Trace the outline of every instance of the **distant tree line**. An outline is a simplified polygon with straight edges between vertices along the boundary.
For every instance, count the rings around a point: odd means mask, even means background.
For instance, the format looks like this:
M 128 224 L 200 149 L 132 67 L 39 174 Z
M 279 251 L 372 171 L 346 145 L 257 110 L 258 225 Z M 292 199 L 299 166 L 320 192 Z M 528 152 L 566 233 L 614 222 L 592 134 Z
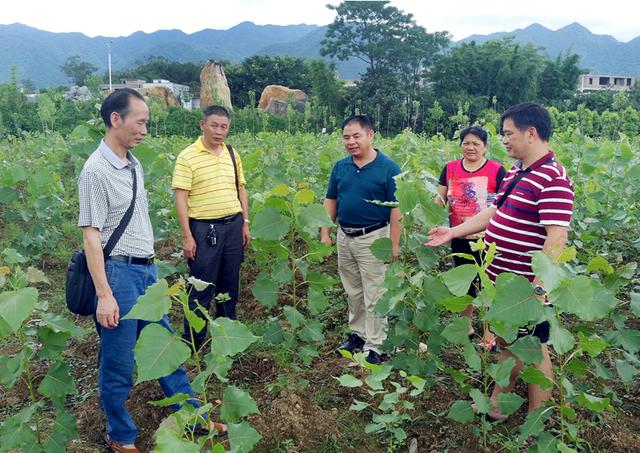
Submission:
M 567 53 L 551 59 L 540 49 L 530 44 L 522 45 L 509 38 L 477 44 L 473 42 L 452 46 L 448 32 L 430 33 L 415 23 L 412 15 L 404 13 L 386 2 L 362 1 L 327 6 L 337 13 L 322 42 L 321 55 L 340 60 L 356 58 L 366 63 L 366 71 L 356 83 L 347 85 L 339 79 L 334 65 L 323 60 L 308 60 L 287 56 L 252 56 L 237 64 L 222 62 L 231 91 L 235 128 L 257 132 L 263 130 L 334 130 L 345 116 L 356 113 L 365 113 L 371 116 L 380 132 L 390 135 L 407 128 L 419 133 L 452 135 L 459 128 L 474 122 L 497 122 L 500 113 L 509 106 L 527 100 L 539 101 L 552 108 L 559 127 L 578 127 L 589 135 L 611 135 L 621 131 L 632 132 L 638 129 L 637 113 L 640 109 L 640 90 L 637 86 L 628 93 L 600 92 L 582 95 L 576 93 L 577 79 L 582 72 L 577 54 Z M 10 83 L 0 86 L 0 133 L 13 134 L 22 130 L 67 130 L 80 120 L 96 116 L 95 103 L 72 103 L 62 98 L 63 87 L 48 90 L 33 103 L 22 102 L 28 81 L 19 82 L 15 73 Z M 113 73 L 113 79 L 164 79 L 189 86 L 193 94 L 200 91 L 200 73 L 204 63 L 175 62 L 159 56 L 151 56 L 136 62 L 134 67 Z M 291 110 L 286 117 L 274 117 L 256 109 L 261 92 L 268 85 L 274 84 L 301 89 L 311 97 L 304 114 Z M 197 123 L 198 113 L 171 106 L 166 112 L 153 104 L 152 133 L 193 135 L 198 133 Z M 97 75 L 95 67 L 72 55 L 61 68 L 73 83 L 89 85 L 94 94 L 107 77 Z

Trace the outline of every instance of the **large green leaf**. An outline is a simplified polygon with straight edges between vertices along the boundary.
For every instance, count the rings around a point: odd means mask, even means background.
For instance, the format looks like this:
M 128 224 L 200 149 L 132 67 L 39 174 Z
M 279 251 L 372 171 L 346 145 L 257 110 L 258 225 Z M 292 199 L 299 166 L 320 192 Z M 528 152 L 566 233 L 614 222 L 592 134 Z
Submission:
M 57 360 L 61 360 L 67 341 L 70 335 L 68 332 L 55 332 L 48 327 L 40 327 L 37 331 L 38 338 L 44 347 L 37 351 L 37 357 Z
M 211 350 L 212 354 L 217 355 L 233 356 L 244 351 L 253 343 L 260 338 L 253 335 L 251 331 L 242 323 L 236 320 L 232 320 L 228 318 L 218 318 L 209 325 L 212 343 Z
M 470 401 L 458 400 L 453 403 L 450 408 L 448 412 L 447 417 L 460 423 L 467 423 L 474 420 L 475 416 Z
M 0 384 L 8 388 L 12 388 L 23 373 L 25 363 L 24 352 L 21 352 L 12 357 L 4 355 L 0 357 Z
M 307 272 L 306 279 L 310 287 L 317 291 L 323 291 L 333 286 L 336 282 L 335 278 L 325 273 L 313 272 Z
M 44 403 L 41 401 L 37 403 L 29 405 L 21 410 L 16 414 L 4 420 L 0 427 L 0 451 L 5 451 L 31 445 L 37 442 L 36 433 L 31 429 L 33 416 L 36 410 L 41 409 Z
M 594 334 L 588 337 L 579 331 L 578 336 L 581 349 L 592 357 L 592 358 L 598 356 L 609 344 L 602 338 L 596 334 Z
M 312 315 L 317 315 L 321 313 L 326 310 L 330 306 L 327 298 L 323 292 L 316 290 L 310 287 L 307 294 L 308 304 L 308 309 Z
M 575 344 L 575 340 L 571 332 L 561 326 L 555 317 L 551 317 L 549 320 L 550 326 L 550 342 L 554 349 L 559 354 L 564 354 L 572 349 Z
M 511 274 L 500 274 L 496 280 L 496 295 L 492 305 L 486 317 L 489 321 L 494 320 L 509 326 L 523 326 L 538 321 L 542 317 L 544 308 L 542 304 L 538 301 L 533 293 L 532 285 L 526 278 Z
M 640 293 L 637 293 L 633 292 L 631 293 L 630 294 L 630 307 L 635 316 L 640 317 Z
M 249 453 L 261 438 L 261 435 L 246 422 L 242 422 L 238 424 L 228 424 L 228 435 L 231 448 L 231 453 Z
M 509 384 L 511 373 L 513 368 L 516 364 L 516 359 L 512 357 L 508 357 L 508 358 L 498 363 L 489 365 L 488 370 L 489 375 L 494 379 L 499 386 L 503 387 L 507 387 Z
M 481 371 L 482 364 L 480 356 L 476 350 L 474 345 L 471 343 L 467 343 L 463 349 L 463 355 L 468 366 L 476 371 Z
M 555 306 L 562 310 L 576 315 L 586 321 L 593 321 L 604 317 L 620 302 L 610 290 L 602 285 L 599 281 L 583 276 L 577 276 L 569 281 L 565 281 L 561 286 L 550 294 L 550 299 Z
M 191 354 L 189 347 L 178 337 L 173 335 L 165 328 L 158 324 L 153 323 L 145 326 L 140 335 L 134 350 L 137 367 L 137 377 L 136 384 L 149 380 L 155 379 L 169 375 L 177 369 Z
M 276 282 L 280 284 L 286 283 L 291 281 L 293 276 L 293 272 L 289 265 L 289 260 L 280 258 L 275 260 L 271 266 L 271 278 Z
M 478 413 L 483 414 L 491 414 L 491 402 L 489 397 L 477 389 L 472 389 L 469 394 L 473 400 L 476 405 L 476 409 Z
M 352 388 L 356 387 L 360 387 L 364 384 L 361 380 L 357 378 L 352 375 L 343 375 L 338 378 L 336 378 L 340 384 L 341 386 L 346 387 Z
M 52 399 L 62 398 L 70 394 L 74 395 L 77 394 L 77 389 L 74 381 L 70 374 L 69 365 L 63 362 L 58 362 L 53 364 L 40 384 L 38 390 L 42 395 Z
M 166 279 L 161 279 L 146 289 L 145 294 L 139 297 L 136 303 L 123 319 L 136 319 L 154 322 L 160 321 L 164 315 L 168 313 L 171 306 L 171 300 L 167 293 L 169 288 Z
M 615 363 L 616 369 L 620 378 L 624 383 L 628 383 L 632 381 L 636 374 L 638 374 L 638 369 L 627 360 L 615 359 Z
M 72 439 L 77 438 L 77 425 L 75 416 L 69 412 L 63 410 L 57 414 L 53 424 L 53 433 L 45 440 L 44 447 L 45 452 L 50 453 L 66 451 L 67 449 L 67 442 Z
M 260 303 L 269 308 L 275 307 L 278 301 L 279 286 L 278 282 L 274 280 L 265 272 L 261 272 L 258 276 L 254 284 L 251 289 L 252 293 Z
M 305 323 L 305 319 L 303 315 L 297 310 L 291 306 L 283 306 L 283 312 L 286 319 L 293 330 L 297 329 Z
M 542 353 L 540 340 L 536 337 L 532 335 L 528 335 L 519 339 L 507 348 L 511 352 L 517 356 L 524 364 L 539 364 L 542 360 Z
M 299 335 L 300 339 L 307 342 L 315 342 L 324 343 L 323 324 L 318 320 L 311 320 L 306 322 L 305 326 L 300 330 Z
M 391 261 L 393 253 L 393 248 L 391 239 L 387 237 L 383 237 L 377 239 L 371 244 L 370 249 L 373 256 L 382 261 L 387 262 Z
M 252 236 L 258 239 L 271 240 L 279 241 L 285 237 L 289 230 L 290 224 L 290 220 L 288 217 L 284 216 L 274 207 L 270 206 L 266 206 L 261 211 L 256 214 L 252 223 Z
M 284 340 L 284 336 L 282 328 L 279 321 L 275 319 L 268 323 L 263 334 L 263 339 L 266 343 L 273 344 L 281 344 Z
M 300 209 L 298 220 L 302 230 L 314 236 L 318 234 L 321 227 L 330 227 L 334 225 L 325 208 L 319 204 L 311 204 Z
M 44 323 L 54 332 L 67 332 L 73 336 L 81 336 L 87 333 L 86 330 L 74 324 L 73 322 L 62 316 L 54 313 L 46 312 L 47 313 L 42 313 L 41 318 Z
M 535 367 L 531 366 L 527 367 L 520 373 L 519 378 L 525 382 L 529 384 L 534 384 L 539 385 L 543 389 L 547 390 L 553 387 L 553 381 L 548 378 L 544 373 Z
M 473 298 L 469 295 L 465 295 L 461 297 L 457 297 L 447 298 L 441 301 L 441 304 L 448 310 L 454 313 L 458 313 L 464 311 L 473 302 Z
M 197 444 L 194 443 L 185 439 L 178 433 L 171 429 L 159 429 L 156 434 L 156 444 L 153 451 L 155 453 L 198 453 L 201 451 Z
M 552 262 L 551 258 L 543 252 L 539 251 L 532 254 L 532 266 L 535 273 L 541 280 L 547 292 L 550 292 L 558 287 L 562 280 L 566 279 L 566 274 L 562 267 Z
M 518 437 L 518 442 L 523 442 L 530 437 L 539 435 L 544 429 L 544 423 L 549 417 L 551 413 L 546 407 L 542 406 L 527 415 L 525 423 L 520 426 L 520 433 Z
M 226 422 L 237 422 L 247 415 L 255 413 L 259 413 L 256 403 L 248 392 L 231 385 L 224 390 L 222 405 L 220 411 L 221 418 Z
M 526 400 L 515 393 L 501 393 L 498 398 L 498 410 L 500 414 L 507 416 L 511 415 L 517 411 L 522 405 Z
M 13 331 L 17 331 L 25 320 L 29 317 L 36 306 L 38 299 L 38 292 L 36 288 L 28 287 L 13 291 L 4 292 L 0 294 L 0 316 Z
M 578 396 L 577 400 L 578 404 L 592 411 L 597 412 L 601 412 L 605 410 L 614 411 L 613 407 L 610 403 L 610 399 L 597 397 L 583 392 Z
M 469 342 L 468 334 L 469 326 L 469 319 L 465 317 L 459 317 L 452 322 L 446 326 L 442 333 L 442 335 L 445 339 L 451 343 L 456 344 L 464 344 Z
M 465 265 L 458 266 L 442 274 L 441 277 L 449 290 L 456 296 L 462 296 L 466 295 L 471 284 L 477 275 L 477 271 L 475 265 L 471 264 L 463 264 Z

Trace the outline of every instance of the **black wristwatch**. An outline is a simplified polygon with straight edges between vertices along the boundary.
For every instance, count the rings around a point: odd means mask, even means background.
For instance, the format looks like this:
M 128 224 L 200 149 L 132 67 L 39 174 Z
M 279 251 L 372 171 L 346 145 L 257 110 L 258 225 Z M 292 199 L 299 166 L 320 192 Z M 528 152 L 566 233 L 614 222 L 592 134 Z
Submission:
M 538 285 L 535 285 L 534 288 L 534 294 L 537 296 L 545 296 L 547 293 L 546 289 L 542 286 Z

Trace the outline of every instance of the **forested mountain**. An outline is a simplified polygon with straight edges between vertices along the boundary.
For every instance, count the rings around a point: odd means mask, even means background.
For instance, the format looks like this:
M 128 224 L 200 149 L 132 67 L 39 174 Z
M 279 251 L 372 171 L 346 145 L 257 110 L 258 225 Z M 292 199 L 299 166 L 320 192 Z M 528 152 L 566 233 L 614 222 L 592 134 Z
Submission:
M 39 30 L 22 24 L 0 25 L 0 83 L 9 80 L 12 65 L 17 67 L 19 80 L 32 80 L 37 87 L 55 86 L 70 83 L 59 68 L 70 55 L 79 55 L 81 59 L 95 65 L 101 72 L 107 69 L 107 43 L 111 41 L 113 70 L 121 70 L 132 66 L 135 61 L 151 55 L 162 56 L 174 61 L 200 62 L 208 59 L 227 60 L 235 64 L 252 55 L 288 55 L 307 58 L 320 58 L 319 51 L 327 26 L 307 25 L 257 25 L 250 22 L 243 22 L 227 30 L 206 29 L 192 34 L 187 34 L 179 30 L 162 30 L 151 33 L 138 32 L 126 37 L 89 37 L 80 33 L 55 33 Z M 581 55 L 580 66 L 599 73 L 632 75 L 640 78 L 640 36 L 624 44 L 611 36 L 594 34 L 580 24 L 574 23 L 555 31 L 550 30 L 538 24 L 508 32 L 503 32 L 486 35 L 472 35 L 461 42 L 475 41 L 479 43 L 512 35 L 517 42 L 531 42 L 545 49 L 551 58 L 562 52 L 573 52 Z M 356 79 L 365 69 L 364 64 L 357 59 L 337 63 L 338 71 L 342 79 Z

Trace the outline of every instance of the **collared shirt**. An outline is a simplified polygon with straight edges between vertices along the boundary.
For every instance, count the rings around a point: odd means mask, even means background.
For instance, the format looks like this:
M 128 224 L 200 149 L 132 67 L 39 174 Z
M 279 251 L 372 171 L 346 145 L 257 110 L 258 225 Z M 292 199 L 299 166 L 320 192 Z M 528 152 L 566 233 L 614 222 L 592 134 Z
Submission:
M 234 170 L 230 155 L 223 142 L 223 151 L 218 155 L 207 150 L 200 136 L 192 145 L 182 151 L 178 156 L 174 170 L 172 182 L 172 189 L 181 189 L 189 191 L 188 202 L 188 216 L 197 219 L 213 219 L 239 213 L 242 209 L 238 197 Z M 243 187 L 246 183 L 240 157 L 234 149 L 239 185 Z
M 535 251 L 541 251 L 547 236 L 545 226 L 550 225 L 569 227 L 572 216 L 574 196 L 573 187 L 564 167 L 555 161 L 553 152 L 549 153 L 531 165 L 528 170 L 522 168 L 522 162 L 518 161 L 509 171 L 503 181 L 493 206 L 499 203 L 511 181 L 520 173 L 527 171 L 527 173 L 515 186 L 502 205 L 491 218 L 485 234 L 485 243 L 496 243 L 498 254 L 487 270 L 490 277 L 494 278 L 502 272 L 511 272 L 524 276 L 532 282 L 534 275 L 531 264 L 531 254 Z
M 130 163 L 126 165 L 102 140 L 98 147 L 86 161 L 78 179 L 79 202 L 80 208 L 78 226 L 83 227 L 91 226 L 101 231 L 102 246 L 104 247 L 129 207 L 133 196 L 133 181 L 131 168 L 136 172 L 137 184 L 137 193 L 132 218 L 110 255 L 124 255 L 138 257 L 151 257 L 154 253 L 153 240 L 153 232 L 148 212 L 147 192 L 144 186 L 144 176 L 142 166 L 129 150 L 126 155 Z
M 334 166 L 331 173 L 326 198 L 337 200 L 337 217 L 341 225 L 351 227 L 365 227 L 383 221 L 389 221 L 391 208 L 369 202 L 375 200 L 386 202 L 397 202 L 395 195 L 396 187 L 394 177 L 400 173 L 400 168 L 394 161 L 376 149 L 376 159 L 362 167 L 358 167 L 354 162 L 351 155 L 337 162 Z

